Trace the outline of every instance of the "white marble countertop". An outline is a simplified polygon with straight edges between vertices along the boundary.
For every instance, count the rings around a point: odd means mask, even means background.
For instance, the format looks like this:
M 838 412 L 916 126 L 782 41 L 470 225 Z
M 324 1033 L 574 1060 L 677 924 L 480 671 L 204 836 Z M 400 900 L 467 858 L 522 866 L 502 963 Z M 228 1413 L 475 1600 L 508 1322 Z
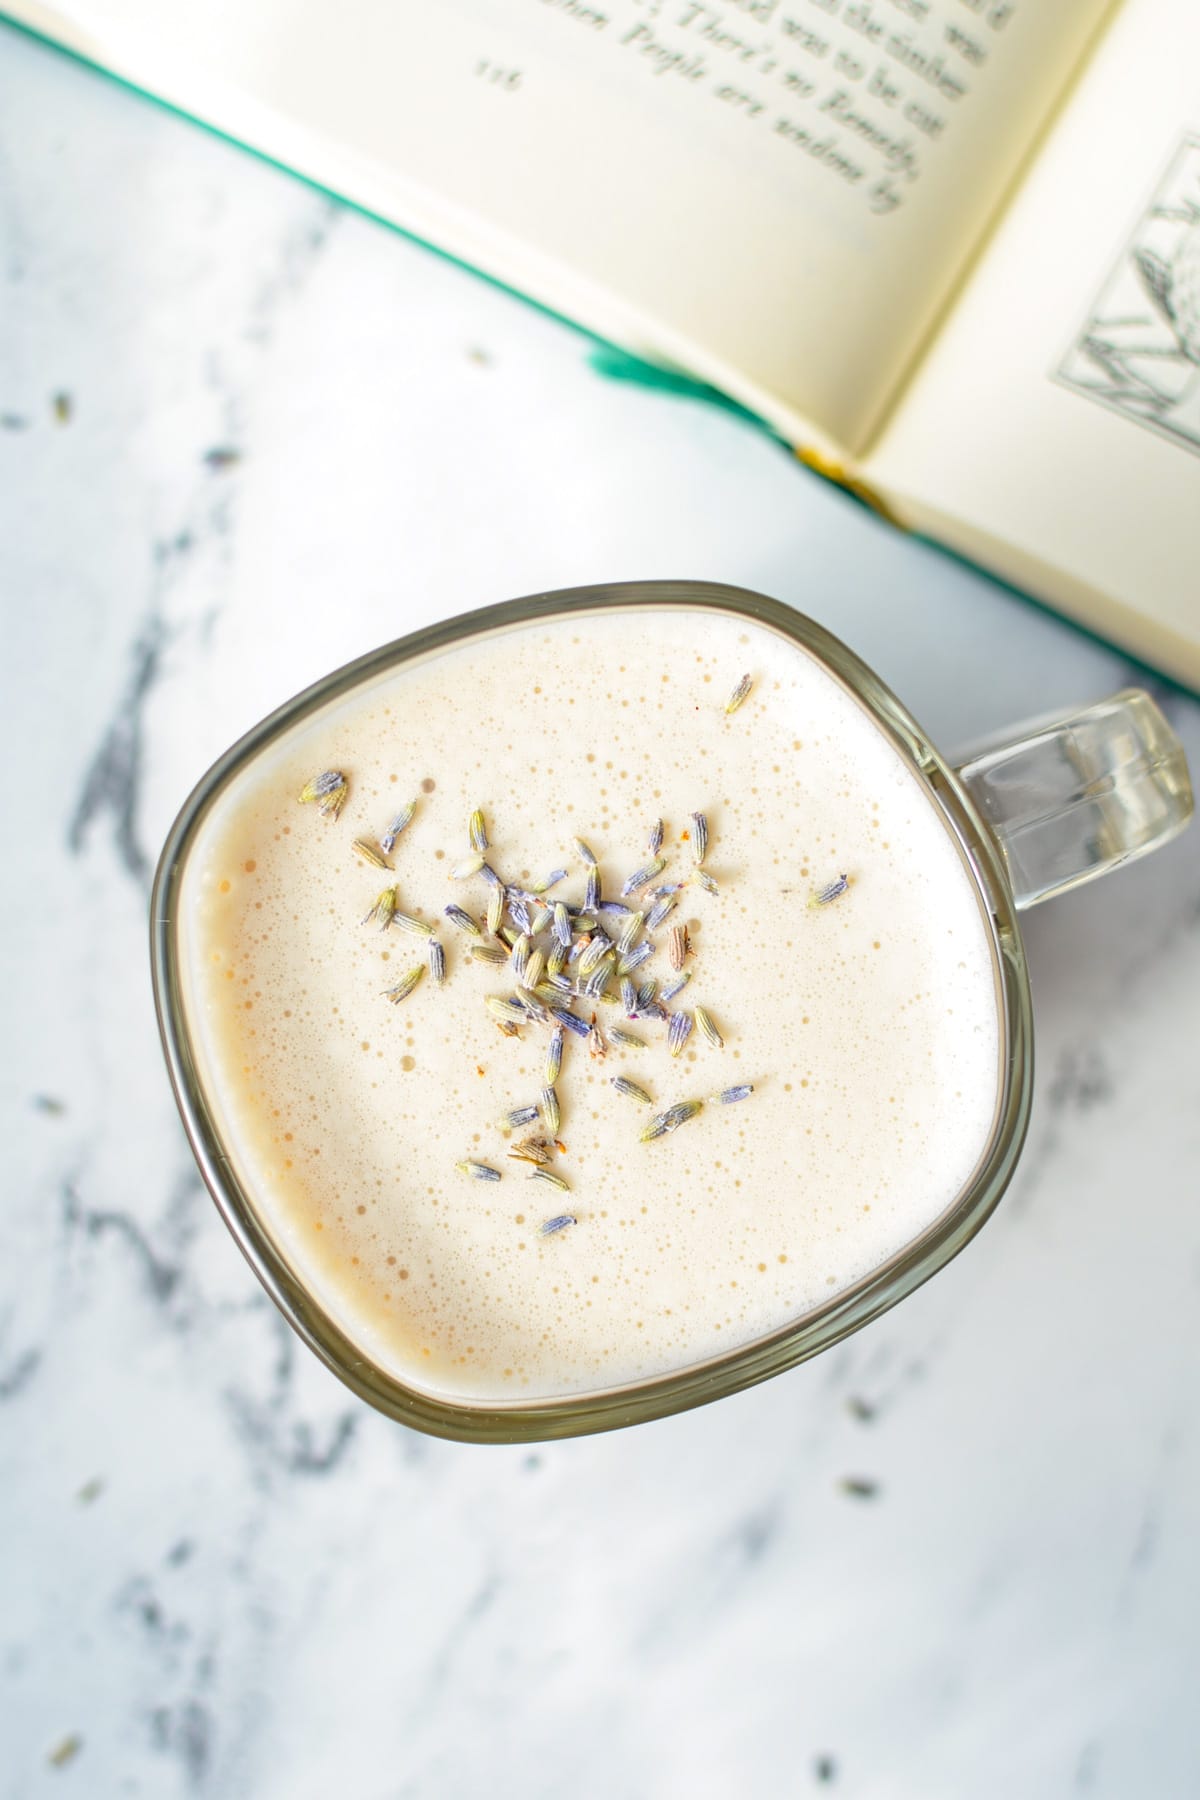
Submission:
M 246 725 L 328 668 L 419 623 L 510 595 L 589 581 L 692 574 L 758 588 L 814 613 L 876 666 L 942 744 L 1125 684 L 1122 658 L 869 516 L 732 413 L 602 379 L 580 335 L 36 44 L 0 28 L 0 550 L 6 731 L 4 1256 L 0 1262 L 0 1792 L 12 1799 L 62 1794 L 272 1800 L 698 1800 L 833 1793 L 851 1800 L 1174 1800 L 1199 1793 L 1200 1501 L 1200 834 L 1028 919 L 1040 1047 L 1029 1148 L 1003 1209 L 962 1256 L 921 1292 L 834 1353 L 734 1400 L 643 1429 L 530 1450 L 477 1450 L 421 1438 L 366 1410 L 295 1342 L 257 1286 L 199 1184 L 176 1117 L 156 1038 L 146 958 L 147 883 L 164 831 L 194 778 Z M 1165 704 L 1200 768 L 1200 705 L 1166 692 Z

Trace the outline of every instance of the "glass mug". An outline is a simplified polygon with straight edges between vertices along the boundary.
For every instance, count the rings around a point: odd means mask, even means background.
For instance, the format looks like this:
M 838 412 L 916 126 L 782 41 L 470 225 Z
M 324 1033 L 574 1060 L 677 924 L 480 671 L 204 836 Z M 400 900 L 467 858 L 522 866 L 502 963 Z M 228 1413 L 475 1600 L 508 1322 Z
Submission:
M 869 667 L 823 628 L 781 604 L 738 589 L 708 584 L 659 582 L 571 590 L 507 603 L 434 625 L 377 650 L 323 679 L 253 729 L 211 768 L 188 799 L 169 833 L 157 870 L 152 898 L 152 964 L 157 1013 L 168 1069 L 186 1131 L 206 1184 L 251 1267 L 295 1331 L 356 1394 L 386 1414 L 435 1435 L 472 1442 L 509 1442 L 556 1438 L 641 1422 L 722 1397 L 798 1364 L 866 1324 L 916 1288 L 960 1250 L 989 1217 L 1011 1178 L 1026 1132 L 1033 1074 L 1031 1002 L 1017 913 L 1170 841 L 1191 817 L 1192 796 L 1182 747 L 1148 694 L 1131 689 L 1072 715 L 1029 724 L 951 765 Z M 404 665 L 541 623 L 618 612 L 635 632 L 638 614 L 677 615 L 687 643 L 687 620 L 715 614 L 763 627 L 813 657 L 863 711 L 918 777 L 970 879 L 990 943 L 1001 1037 L 999 1083 L 990 1137 L 971 1177 L 952 1203 L 908 1244 L 862 1278 L 764 1336 L 646 1380 L 535 1399 L 456 1397 L 397 1377 L 320 1301 L 265 1216 L 223 1130 L 189 996 L 185 953 L 197 839 L 212 810 L 235 785 L 252 779 L 256 759 L 357 689 Z

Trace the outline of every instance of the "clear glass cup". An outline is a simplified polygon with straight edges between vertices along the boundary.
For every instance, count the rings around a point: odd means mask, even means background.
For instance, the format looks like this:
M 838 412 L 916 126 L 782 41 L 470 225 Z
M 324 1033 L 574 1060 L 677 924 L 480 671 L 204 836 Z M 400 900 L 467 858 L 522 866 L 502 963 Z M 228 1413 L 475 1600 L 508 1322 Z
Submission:
M 1033 1076 L 1032 1014 L 1017 914 L 1170 841 L 1192 816 L 1192 794 L 1182 747 L 1150 696 L 1132 689 L 1068 715 L 1025 724 L 952 764 L 939 751 L 871 669 L 823 628 L 784 605 L 742 590 L 708 584 L 658 582 L 580 589 L 523 599 L 440 623 L 377 650 L 320 681 L 253 729 L 211 768 L 185 803 L 164 845 L 153 888 L 151 946 L 156 1008 L 168 1068 L 186 1131 L 207 1187 L 251 1266 L 290 1324 L 335 1374 L 374 1407 L 418 1429 L 467 1442 L 510 1442 L 557 1438 L 645 1421 L 733 1393 L 822 1351 L 881 1314 L 935 1273 L 981 1228 L 1009 1183 L 1026 1132 Z M 190 856 L 211 808 L 265 748 L 359 686 L 407 661 L 539 620 L 597 611 L 665 608 L 743 616 L 792 640 L 821 661 L 918 773 L 970 875 L 991 937 L 1003 1040 L 1000 1087 L 990 1140 L 966 1188 L 924 1232 L 859 1282 L 767 1336 L 700 1363 L 636 1384 L 534 1401 L 454 1400 L 407 1385 L 377 1364 L 317 1301 L 270 1230 L 224 1143 L 188 1016 L 179 937 L 187 906 Z

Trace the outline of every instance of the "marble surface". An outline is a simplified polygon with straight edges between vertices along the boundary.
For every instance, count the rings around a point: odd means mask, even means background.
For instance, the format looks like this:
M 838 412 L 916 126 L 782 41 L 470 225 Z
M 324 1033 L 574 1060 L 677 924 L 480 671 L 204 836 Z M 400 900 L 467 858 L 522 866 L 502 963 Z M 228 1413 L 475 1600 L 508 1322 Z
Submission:
M 45 49 L 0 27 L 0 580 L 6 732 L 4 1245 L 0 1274 L 0 1794 L 378 1800 L 672 1800 L 835 1793 L 850 1800 L 1179 1799 L 1198 1793 L 1200 1299 L 1200 835 L 1028 919 L 1039 1033 L 1038 1093 L 1027 1152 L 1004 1207 L 964 1255 L 917 1295 L 834 1353 L 735 1400 L 633 1432 L 527 1450 L 478 1450 L 421 1438 L 359 1406 L 292 1338 L 256 1285 L 197 1180 L 161 1066 L 146 965 L 147 882 L 170 817 L 208 761 L 259 715 L 331 666 L 420 622 L 513 594 L 592 580 L 691 574 L 753 586 L 812 611 L 876 665 L 943 745 L 1125 683 L 1122 659 L 867 515 L 728 412 L 603 380 L 576 333 Z M 1164 702 L 1200 768 L 1200 705 L 1166 692 Z

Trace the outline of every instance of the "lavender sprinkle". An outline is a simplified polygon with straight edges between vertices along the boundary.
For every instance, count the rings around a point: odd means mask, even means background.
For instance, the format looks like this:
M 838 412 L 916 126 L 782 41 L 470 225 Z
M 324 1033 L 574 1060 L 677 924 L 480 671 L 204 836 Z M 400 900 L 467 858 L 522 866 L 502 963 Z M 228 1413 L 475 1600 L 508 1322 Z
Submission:
M 668 1050 L 673 1057 L 679 1057 L 693 1029 L 693 1019 L 688 1012 L 682 1010 L 671 1015 L 668 1027 Z
M 373 867 L 387 870 L 389 866 L 384 855 L 380 851 L 371 841 L 365 838 L 356 838 L 353 843 L 352 847 L 355 852 Z
M 348 782 L 340 771 L 328 770 L 308 782 L 297 797 L 302 805 L 316 803 L 318 812 L 323 816 L 337 819 L 348 793 Z
M 474 1179 L 489 1182 L 497 1182 L 501 1180 L 501 1172 L 493 1167 L 471 1159 L 465 1159 L 456 1162 L 456 1169 Z
M 669 915 L 678 902 L 671 896 L 663 896 L 655 901 L 646 916 L 644 921 L 646 931 L 651 933 L 657 929 Z
M 556 1234 L 566 1228 L 578 1224 L 577 1218 L 571 1215 L 561 1214 L 545 1221 L 539 1229 L 539 1234 L 544 1237 Z M 558 1177 L 550 1175 L 548 1171 L 536 1170 L 532 1174 L 551 1181 L 554 1185 L 566 1188 L 567 1184 Z
M 585 995 L 590 999 L 599 999 L 603 997 L 608 984 L 609 970 L 602 964 L 593 971 L 587 978 L 581 991 Z
M 547 1165 L 553 1160 L 554 1147 L 549 1140 L 534 1132 L 509 1148 L 508 1155 L 510 1159 L 527 1162 L 539 1166 Z
M 533 894 L 539 896 L 566 878 L 568 872 L 564 869 L 556 869 L 543 879 L 533 885 L 532 890 Z
M 748 673 L 743 675 L 725 703 L 725 713 L 730 716 L 737 711 L 749 695 L 753 687 L 753 677 Z
M 482 935 L 481 930 L 477 922 L 461 908 L 451 903 L 444 908 L 444 914 L 457 928 L 473 938 L 479 939 Z
M 475 854 L 452 867 L 450 874 L 450 879 L 455 880 L 468 879 L 481 872 L 484 865 L 484 860 L 481 854 Z
M 584 976 L 589 975 L 609 954 L 611 947 L 610 941 L 604 933 L 598 931 L 582 952 L 579 959 L 579 973 Z
M 397 898 L 397 889 L 393 886 L 381 892 L 368 912 L 362 919 L 361 924 L 378 924 L 381 929 L 385 929 L 391 924 L 395 914 Z
M 733 1104 L 744 1100 L 750 1097 L 754 1091 L 753 1084 L 741 1084 L 724 1089 L 716 1098 L 720 1104 Z
M 418 964 L 408 971 L 396 985 L 384 991 L 384 997 L 393 1004 L 397 1004 L 409 996 L 420 982 L 425 973 L 425 965 Z
M 676 972 L 682 972 L 686 958 L 690 953 L 690 941 L 688 929 L 685 924 L 677 924 L 671 928 L 668 939 L 668 952 L 671 965 Z
M 500 996 L 490 995 L 485 997 L 485 1006 L 498 1020 L 523 1023 L 526 1017 L 525 1009 L 516 999 Z
M 530 956 L 521 978 L 521 985 L 530 990 L 536 990 L 542 981 L 545 959 L 542 950 L 535 950 Z
M 417 803 L 414 799 L 394 817 L 380 841 L 381 847 L 385 854 L 391 854 L 397 839 L 405 830 L 415 814 Z
M 626 898 L 651 882 L 665 867 L 665 860 L 657 856 L 649 863 L 640 868 L 628 877 L 622 888 L 622 895 Z
M 444 983 L 446 972 L 446 961 L 444 949 L 437 939 L 430 937 L 427 954 L 430 974 L 434 982 L 439 986 Z
M 845 893 L 850 885 L 848 877 L 844 872 L 815 894 L 810 902 L 811 906 L 825 906 Z
M 694 1016 L 696 1025 L 709 1043 L 714 1047 L 719 1049 L 724 1047 L 724 1041 L 714 1021 L 703 1007 L 697 1006 L 694 1010 Z
M 556 1137 L 559 1131 L 561 1120 L 560 1106 L 554 1084 L 549 1084 L 542 1088 L 541 1099 L 541 1109 L 547 1130 L 552 1137 Z
M 617 950 L 623 955 L 630 951 L 639 932 L 642 928 L 644 921 L 644 916 L 639 910 L 629 914 L 622 927 L 616 940 Z
M 427 939 L 432 937 L 434 928 L 431 924 L 404 913 L 398 911 L 393 913 L 391 923 L 393 928 L 408 935 Z
M 650 1142 L 669 1134 L 694 1117 L 702 1110 L 703 1102 L 698 1100 L 678 1103 L 650 1121 L 640 1134 L 640 1142 Z

